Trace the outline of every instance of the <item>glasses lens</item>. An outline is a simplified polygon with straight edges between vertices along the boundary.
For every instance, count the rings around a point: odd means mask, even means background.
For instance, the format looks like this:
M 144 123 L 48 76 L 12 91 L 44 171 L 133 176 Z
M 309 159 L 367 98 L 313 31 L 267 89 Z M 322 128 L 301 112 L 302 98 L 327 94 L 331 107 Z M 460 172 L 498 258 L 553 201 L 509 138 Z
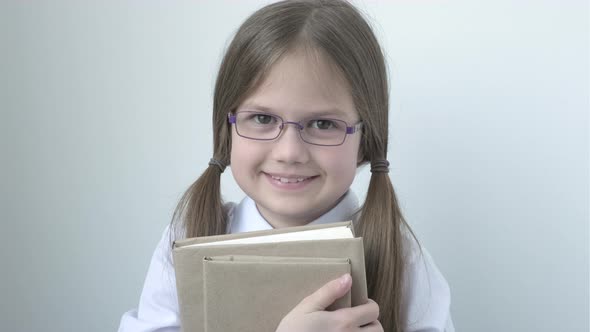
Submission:
M 280 118 L 271 114 L 260 112 L 243 111 L 236 113 L 236 129 L 239 135 L 247 138 L 265 140 L 275 139 L 280 133 L 280 126 L 282 122 Z
M 301 132 L 302 139 L 308 143 L 320 145 L 339 145 L 343 143 L 346 137 L 347 125 L 345 121 L 334 119 L 325 119 L 321 118 L 319 119 L 314 119 L 307 121 L 305 126 Z

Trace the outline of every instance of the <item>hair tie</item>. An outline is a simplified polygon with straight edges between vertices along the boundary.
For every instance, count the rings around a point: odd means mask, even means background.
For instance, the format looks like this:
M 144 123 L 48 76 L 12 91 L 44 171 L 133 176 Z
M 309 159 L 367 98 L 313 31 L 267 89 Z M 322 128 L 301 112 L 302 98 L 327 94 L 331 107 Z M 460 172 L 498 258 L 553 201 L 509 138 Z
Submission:
M 379 160 L 371 162 L 371 170 L 370 168 L 371 173 L 388 173 L 389 171 L 389 163 L 387 160 L 383 159 L 384 160 Z
M 211 158 L 208 164 L 208 165 L 213 166 L 217 166 L 219 169 L 222 174 L 227 166 L 221 161 L 213 158 Z

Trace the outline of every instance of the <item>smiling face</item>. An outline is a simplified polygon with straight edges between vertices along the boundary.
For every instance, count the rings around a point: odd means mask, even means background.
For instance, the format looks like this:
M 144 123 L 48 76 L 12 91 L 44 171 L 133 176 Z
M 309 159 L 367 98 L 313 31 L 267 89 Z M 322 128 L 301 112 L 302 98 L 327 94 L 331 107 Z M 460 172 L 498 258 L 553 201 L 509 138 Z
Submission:
M 255 201 L 260 212 L 267 221 L 276 228 L 303 225 L 309 223 L 334 207 L 350 187 L 356 172 L 361 133 L 358 132 L 347 136 L 343 144 L 338 146 L 319 146 L 305 143 L 301 138 L 295 125 L 286 125 L 279 137 L 275 140 L 265 141 L 252 140 L 239 136 L 236 131 L 236 126 L 232 126 L 231 168 L 234 178 L 243 191 Z M 350 126 L 359 122 L 359 117 L 355 108 L 348 83 L 334 67 L 321 56 L 301 50 L 291 52 L 282 57 L 273 67 L 257 89 L 238 107 L 237 112 L 248 110 L 274 113 L 287 121 L 297 122 L 312 118 L 327 118 L 343 120 Z

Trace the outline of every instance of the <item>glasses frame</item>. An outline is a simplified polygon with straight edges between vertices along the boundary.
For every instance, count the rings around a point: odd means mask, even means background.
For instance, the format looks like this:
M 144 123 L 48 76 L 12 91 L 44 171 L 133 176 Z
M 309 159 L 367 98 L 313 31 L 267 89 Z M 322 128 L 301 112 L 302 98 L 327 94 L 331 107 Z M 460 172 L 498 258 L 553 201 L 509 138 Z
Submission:
M 272 113 L 259 111 L 239 111 L 234 113 L 228 113 L 228 123 L 236 126 L 236 133 L 241 137 L 248 139 L 262 141 L 271 141 L 277 139 L 282 133 L 286 125 L 290 124 L 294 125 L 298 129 L 299 135 L 303 142 L 313 145 L 320 146 L 338 146 L 342 145 L 346 141 L 346 137 L 351 134 L 354 134 L 362 128 L 362 120 L 353 125 L 349 125 L 346 121 L 338 119 L 330 118 L 321 118 L 322 120 L 326 120 L 342 122 L 346 125 L 346 132 L 341 142 L 337 144 L 320 144 L 307 141 L 303 136 L 302 132 L 305 127 L 300 122 L 290 121 L 286 121 L 280 116 Z M 280 119 L 279 131 L 275 137 L 263 139 L 246 136 L 240 134 L 237 124 L 237 113 L 251 113 L 262 114 L 274 117 Z

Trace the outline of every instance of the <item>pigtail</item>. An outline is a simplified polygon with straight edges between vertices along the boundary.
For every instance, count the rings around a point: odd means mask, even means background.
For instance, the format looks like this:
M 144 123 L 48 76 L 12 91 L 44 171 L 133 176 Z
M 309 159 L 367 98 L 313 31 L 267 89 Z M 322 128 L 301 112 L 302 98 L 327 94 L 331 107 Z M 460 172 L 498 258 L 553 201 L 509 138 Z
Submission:
M 198 179 L 189 187 L 180 200 L 174 213 L 172 223 L 173 227 L 178 227 L 179 232 L 171 232 L 176 235 L 180 234 L 184 237 L 192 237 L 225 234 L 227 225 L 227 217 L 224 211 L 220 190 L 220 178 L 221 172 L 218 167 L 210 165 Z
M 379 319 L 385 331 L 402 332 L 402 324 L 406 319 L 404 309 L 401 305 L 402 283 L 405 269 L 404 258 L 402 229 L 406 228 L 412 233 L 403 217 L 388 173 L 382 172 L 374 172 L 371 177 L 365 202 L 360 212 L 359 219 L 359 233 L 364 238 L 368 294 L 370 298 L 376 301 L 380 307 L 380 312 L 385 313 Z

